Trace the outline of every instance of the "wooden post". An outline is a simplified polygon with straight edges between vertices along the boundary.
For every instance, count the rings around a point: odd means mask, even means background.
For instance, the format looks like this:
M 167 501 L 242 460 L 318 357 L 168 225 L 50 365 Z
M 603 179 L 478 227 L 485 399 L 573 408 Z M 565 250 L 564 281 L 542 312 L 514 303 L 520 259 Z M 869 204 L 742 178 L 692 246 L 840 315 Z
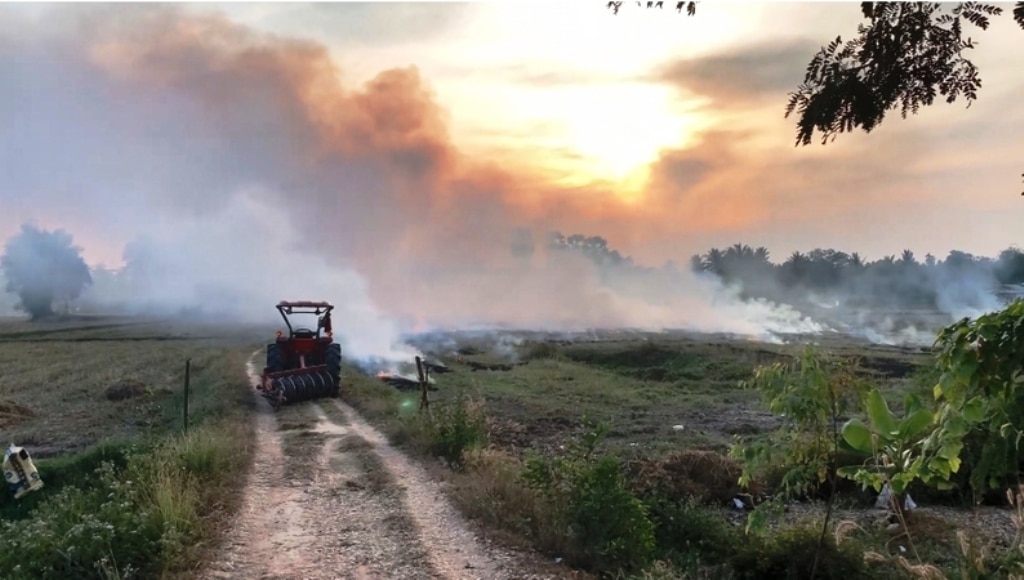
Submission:
M 185 368 L 184 390 L 183 405 L 183 419 L 184 429 L 187 433 L 189 422 L 188 418 L 189 410 L 190 373 L 191 361 L 192 360 L 187 358 Z
M 424 366 L 424 380 L 422 384 L 421 406 L 425 409 L 429 415 L 429 399 L 428 395 L 429 377 L 429 369 Z
M 418 355 L 415 358 L 419 380 L 421 388 L 421 398 L 419 410 L 421 411 L 428 410 L 429 402 L 427 396 L 427 381 L 428 377 L 425 365 Z

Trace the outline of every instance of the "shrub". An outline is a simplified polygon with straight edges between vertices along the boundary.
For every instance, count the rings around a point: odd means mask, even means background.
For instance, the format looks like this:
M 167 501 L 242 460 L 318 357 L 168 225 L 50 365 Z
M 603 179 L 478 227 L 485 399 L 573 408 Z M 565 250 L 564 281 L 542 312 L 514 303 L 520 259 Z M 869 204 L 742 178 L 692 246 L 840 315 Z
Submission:
M 633 491 L 643 497 L 658 496 L 676 500 L 687 500 L 691 498 L 703 503 L 724 504 L 741 491 L 738 482 L 742 468 L 732 459 L 714 451 L 700 450 L 671 451 L 656 459 L 638 459 L 628 462 L 626 469 Z
M 556 359 L 561 357 L 561 351 L 558 346 L 550 342 L 531 342 L 525 350 L 523 358 L 528 361 L 533 360 Z
M 821 529 L 817 526 L 806 525 L 780 530 L 769 535 L 759 536 L 747 536 L 747 542 L 733 555 L 732 564 L 736 577 L 748 580 L 772 579 L 802 580 L 811 578 L 816 554 L 818 559 L 816 572 L 812 577 L 824 580 L 832 579 L 853 580 L 870 578 L 863 554 L 851 545 L 837 545 L 833 537 L 827 535 L 818 550 Z
M 610 455 L 596 456 L 596 445 L 609 428 L 587 423 L 588 429 L 579 440 L 571 442 L 568 457 L 550 458 L 534 455 L 527 460 L 523 475 L 525 481 L 542 495 L 552 509 L 563 510 L 570 548 L 566 556 L 571 565 L 599 572 L 633 571 L 642 569 L 651 562 L 655 549 L 654 527 L 647 515 L 647 507 L 628 488 L 617 459 Z
M 681 567 L 692 568 L 708 564 L 717 565 L 727 563 L 739 548 L 743 539 L 739 531 L 728 523 L 719 513 L 699 504 L 694 500 L 671 499 L 661 496 L 645 498 L 649 516 L 653 524 L 656 544 L 656 557 L 672 562 Z
M 531 541 L 534 547 L 548 553 L 563 554 L 569 549 L 567 538 L 564 510 L 552 505 L 536 490 L 528 486 L 520 476 L 522 465 L 516 458 L 494 449 L 468 450 L 464 455 L 464 469 L 451 475 L 450 484 L 455 500 L 466 514 L 491 526 Z
M 152 577 L 179 564 L 204 531 L 204 506 L 218 505 L 229 478 L 248 459 L 243 444 L 239 443 L 238 430 L 248 428 L 237 423 L 228 422 L 218 425 L 205 425 L 186 434 L 170 437 L 158 445 L 127 447 L 106 444 L 69 458 L 40 463 L 55 475 L 56 490 L 48 480 L 44 489 L 29 496 L 35 504 L 0 524 L 0 566 L 5 578 L 71 578 L 82 579 L 140 575 Z
M 39 504 L 30 517 L 22 520 L 3 522 L 0 537 L 0 567 L 9 578 L 57 579 L 70 578 L 99 578 L 102 574 L 101 563 L 109 562 L 114 551 L 122 566 L 144 573 L 152 573 L 159 562 L 155 557 L 160 551 L 161 532 L 155 522 L 153 513 L 145 510 L 144 492 L 138 483 L 130 480 L 121 481 L 113 464 L 104 462 L 95 472 L 96 486 L 87 490 L 71 486 L 66 487 Z
M 485 443 L 487 438 L 487 427 L 486 418 L 481 405 L 467 398 L 450 406 L 439 406 L 427 419 L 417 419 L 426 422 L 422 425 L 429 451 L 434 455 L 445 460 L 453 467 L 461 468 L 464 452 Z
M 654 528 L 652 522 L 647 518 L 647 507 L 627 490 L 616 459 L 610 456 L 604 456 L 581 470 L 570 495 L 568 514 L 571 535 L 577 543 L 583 560 L 596 570 L 635 570 L 645 567 L 651 560 L 655 547 Z
M 806 347 L 801 356 L 787 364 L 777 363 L 759 368 L 752 379 L 741 384 L 745 387 L 759 391 L 769 410 L 783 417 L 783 425 L 769 441 L 746 442 L 739 439 L 731 450 L 731 456 L 743 460 L 744 470 L 741 482 L 745 487 L 766 469 L 784 469 L 780 482 L 780 493 L 786 497 L 802 497 L 813 493 L 830 479 L 837 460 L 839 418 L 848 414 L 868 389 L 868 385 L 857 377 L 854 364 L 826 359 L 812 347 Z

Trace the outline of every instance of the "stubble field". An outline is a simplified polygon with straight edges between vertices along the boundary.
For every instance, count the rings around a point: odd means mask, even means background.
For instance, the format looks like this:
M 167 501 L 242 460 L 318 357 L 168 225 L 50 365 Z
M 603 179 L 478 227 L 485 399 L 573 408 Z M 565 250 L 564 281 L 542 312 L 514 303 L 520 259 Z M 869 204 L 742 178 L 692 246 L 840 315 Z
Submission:
M 451 499 L 491 538 L 506 545 L 536 550 L 551 561 L 562 562 L 565 576 L 600 575 L 607 562 L 571 537 L 550 508 L 551 497 L 524 476 L 533 457 L 563 458 L 596 422 L 609 426 L 593 453 L 616 457 L 627 488 L 639 496 L 651 481 L 668 482 L 672 491 L 663 499 L 679 507 L 678 517 L 716 547 L 658 525 L 656 565 L 632 572 L 640 577 L 762 577 L 738 572 L 729 550 L 739 550 L 749 509 L 736 509 L 732 498 L 750 493 L 737 485 L 738 463 L 727 454 L 738 438 L 771 442 L 782 420 L 767 410 L 758 392 L 740 386 L 761 365 L 790 360 L 804 347 L 797 336 L 791 344 L 757 343 L 724 336 L 613 331 L 577 334 L 511 333 L 440 333 L 410 339 L 434 363 L 431 420 L 418 411 L 419 392 L 398 390 L 347 361 L 342 396 L 405 451 L 423 462 L 443 483 Z M 189 538 L 214 538 L 233 509 L 230 481 L 248 466 L 253 398 L 244 365 L 268 340 L 264 329 L 103 317 L 37 324 L 0 320 L 0 429 L 4 442 L 25 446 L 36 456 L 47 488 L 18 503 L 5 496 L 0 505 L 5 517 L 18 526 L 33 509 L 64 488 L 89 488 L 92 472 L 104 458 L 128 466 L 128 448 L 173 448 L 187 465 L 195 444 L 181 441 L 182 393 L 185 359 L 192 359 L 192 421 L 213 428 L 205 445 L 218 468 L 198 467 L 193 478 L 219 482 L 218 493 L 195 500 Z M 918 497 L 914 544 L 892 538 L 871 507 L 874 495 L 843 485 L 832 520 L 860 526 L 846 551 L 905 555 L 911 547 L 921 558 L 952 574 L 964 561 L 957 544 L 958 529 L 1006 547 L 1015 534 L 1010 511 L 1001 507 L 966 508 L 947 498 Z M 835 334 L 815 337 L 822 351 L 859 360 L 860 374 L 878 384 L 896 409 L 904 394 L 930 390 L 929 354 L 920 348 L 886 347 Z M 432 458 L 444 454 L 444 421 L 470 423 L 479 416 L 482 429 L 466 446 L 464 462 L 443 466 Z M 824 510 L 819 496 L 790 504 L 772 527 L 817 532 Z M 208 546 L 191 552 L 181 546 L 162 556 L 161 571 L 188 574 L 207 554 Z M 867 577 L 907 577 L 896 564 L 873 568 Z M 215 506 L 219 524 L 202 524 L 202 500 Z M 766 494 L 776 482 L 765 480 L 754 491 Z

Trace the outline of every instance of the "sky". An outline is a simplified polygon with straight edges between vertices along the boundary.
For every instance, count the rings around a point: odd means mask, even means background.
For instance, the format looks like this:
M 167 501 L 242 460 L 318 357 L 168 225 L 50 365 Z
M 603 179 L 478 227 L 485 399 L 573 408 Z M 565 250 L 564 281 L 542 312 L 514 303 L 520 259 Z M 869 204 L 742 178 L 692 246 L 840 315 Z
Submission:
M 982 33 L 973 56 L 985 83 L 974 105 L 940 103 L 904 120 L 894 113 L 874 132 L 844 134 L 830 144 L 795 147 L 795 118 L 784 119 L 784 105 L 817 48 L 839 35 L 850 38 L 861 20 L 857 3 L 702 2 L 695 18 L 664 10 L 627 9 L 614 16 L 602 2 L 385 3 L 64 4 L 0 5 L 0 239 L 10 237 L 24 220 L 71 231 L 89 261 L 119 267 L 124 244 L 144 234 L 171 241 L 244 227 L 231 221 L 246 215 L 291 232 L 279 242 L 301 253 L 320 253 L 333 265 L 358 271 L 379 303 L 402 299 L 410 284 L 431 280 L 432 273 L 506 266 L 509 236 L 516 229 L 597 235 L 643 264 L 655 265 L 737 242 L 768 247 L 777 262 L 793 251 L 832 246 L 873 259 L 907 250 L 944 256 L 952 248 L 989 256 L 1021 241 L 1024 110 L 1015 106 L 1024 87 L 1016 59 L 1024 36 L 1006 13 Z

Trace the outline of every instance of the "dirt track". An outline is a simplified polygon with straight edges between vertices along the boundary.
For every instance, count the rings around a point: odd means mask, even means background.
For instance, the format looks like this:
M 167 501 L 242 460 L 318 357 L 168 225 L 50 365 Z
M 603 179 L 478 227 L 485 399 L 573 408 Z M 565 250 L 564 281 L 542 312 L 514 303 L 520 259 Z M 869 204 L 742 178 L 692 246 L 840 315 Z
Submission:
M 520 556 L 486 545 L 467 525 L 442 494 L 440 486 L 423 471 L 390 446 L 378 432 L 342 401 L 330 399 L 294 407 L 277 415 L 262 401 L 257 419 L 255 459 L 237 519 L 220 554 L 199 577 L 208 578 L 279 579 L 384 579 L 415 578 L 476 579 L 539 578 L 524 572 Z M 255 380 L 256 370 L 250 362 L 249 377 Z

